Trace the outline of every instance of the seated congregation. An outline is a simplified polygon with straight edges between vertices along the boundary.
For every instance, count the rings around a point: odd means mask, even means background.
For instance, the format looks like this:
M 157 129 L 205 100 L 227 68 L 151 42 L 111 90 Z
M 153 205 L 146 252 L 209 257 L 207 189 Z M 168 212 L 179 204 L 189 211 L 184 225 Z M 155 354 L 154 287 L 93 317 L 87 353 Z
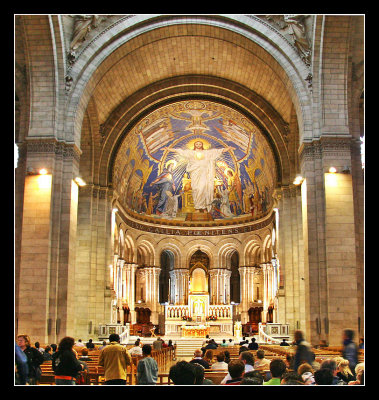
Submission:
M 84 344 L 69 337 L 62 338 L 58 346 L 53 344 L 42 347 L 37 341 L 33 347 L 27 335 L 18 335 L 16 346 L 16 366 L 15 385 L 179 385 L 307 385 L 311 386 L 328 385 L 364 385 L 364 350 L 345 341 L 341 348 L 311 347 L 304 339 L 301 332 L 297 330 L 294 342 L 288 346 L 261 344 L 243 339 L 240 343 L 229 342 L 225 347 L 225 339 L 218 344 L 215 339 L 207 339 L 201 348 L 195 350 L 192 358 L 176 359 L 176 344 L 158 338 L 151 344 L 143 344 L 140 338 L 131 345 L 121 345 L 118 334 L 111 334 L 108 342 L 104 341 L 101 346 L 95 345 L 91 340 Z M 255 349 L 251 350 L 251 342 Z

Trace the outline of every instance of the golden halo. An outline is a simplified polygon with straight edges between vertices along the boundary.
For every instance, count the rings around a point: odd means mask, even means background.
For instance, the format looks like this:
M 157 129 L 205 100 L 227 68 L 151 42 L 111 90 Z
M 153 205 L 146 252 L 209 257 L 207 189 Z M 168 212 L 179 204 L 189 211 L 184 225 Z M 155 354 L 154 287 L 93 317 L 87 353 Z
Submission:
M 233 178 L 234 176 L 234 171 L 230 168 L 225 168 L 224 172 L 225 172 L 226 175 L 228 172 L 229 171 L 233 172 L 232 173 Z
M 177 164 L 178 163 L 174 160 L 172 159 L 168 161 L 167 161 L 165 165 L 165 166 L 167 169 L 169 165 L 172 164 L 173 164 L 173 166 L 174 170 Z
M 211 146 L 210 142 L 205 139 L 201 138 L 194 138 L 196 139 L 192 139 L 187 143 L 186 147 L 192 150 L 194 149 L 194 143 L 198 141 L 202 142 L 203 144 L 203 148 L 205 149 L 209 149 Z

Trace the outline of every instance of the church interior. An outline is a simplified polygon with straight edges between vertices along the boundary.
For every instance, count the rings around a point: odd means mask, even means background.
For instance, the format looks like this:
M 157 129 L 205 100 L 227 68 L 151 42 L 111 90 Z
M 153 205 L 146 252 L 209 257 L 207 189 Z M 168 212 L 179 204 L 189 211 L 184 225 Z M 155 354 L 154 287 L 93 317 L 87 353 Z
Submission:
M 300 329 L 313 347 L 323 341 L 332 346 L 340 346 L 342 330 L 352 328 L 357 339 L 364 336 L 364 15 L 223 15 L 139 14 L 135 15 L 14 15 L 15 59 L 15 257 L 14 318 L 15 334 L 24 333 L 43 344 L 57 343 L 66 335 L 100 343 L 112 333 L 119 333 L 126 344 L 138 336 L 150 342 L 158 336 L 180 343 L 189 339 L 255 337 L 261 345 L 278 344 L 285 338 L 292 342 L 294 332 Z

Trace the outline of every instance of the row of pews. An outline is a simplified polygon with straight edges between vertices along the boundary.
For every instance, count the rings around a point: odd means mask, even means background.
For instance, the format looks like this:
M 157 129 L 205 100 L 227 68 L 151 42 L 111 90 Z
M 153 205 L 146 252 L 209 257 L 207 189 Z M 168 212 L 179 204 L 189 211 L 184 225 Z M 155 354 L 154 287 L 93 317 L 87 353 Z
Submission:
M 86 361 L 89 371 L 84 374 L 86 385 L 102 385 L 104 382 L 104 369 L 98 363 L 100 350 L 89 351 L 89 356 L 93 361 Z M 277 345 L 260 345 L 259 348 L 265 351 L 265 358 L 269 360 L 276 358 L 281 358 L 284 362 L 288 354 L 294 355 L 296 349 L 292 346 L 284 347 Z M 161 350 L 152 350 L 152 356 L 157 362 L 160 371 L 167 371 L 169 366 L 175 359 L 175 345 L 174 348 L 165 348 Z M 313 348 L 317 362 L 321 362 L 327 358 L 332 358 L 341 357 L 342 351 L 342 347 L 329 347 L 320 349 Z M 40 385 L 54 385 L 54 374 L 52 370 L 51 361 L 46 361 L 41 365 L 42 373 Z M 138 361 L 143 357 L 140 356 L 132 356 L 133 364 L 127 368 L 127 385 L 137 385 L 137 380 L 136 373 Z M 206 379 L 210 379 L 215 385 L 219 385 L 227 373 L 226 371 L 216 370 L 205 370 L 204 375 Z M 226 350 L 229 351 L 231 360 L 239 358 L 239 345 L 225 347 L 219 347 L 213 350 L 213 362 L 216 362 L 216 355 Z M 169 378 L 169 372 L 159 372 L 157 385 L 173 385 L 173 383 Z M 260 371 L 265 381 L 269 380 L 271 377 L 270 371 L 265 370 Z M 360 349 L 359 356 L 359 362 L 364 362 L 364 351 Z M 255 359 L 257 359 L 256 354 L 257 350 L 248 350 L 253 354 Z
M 99 350 L 91 350 L 87 356 L 91 359 L 85 361 L 88 368 L 88 372 L 84 370 L 83 374 L 85 385 L 100 385 L 104 383 L 104 368 L 98 364 L 100 352 Z M 175 357 L 175 347 L 164 348 L 161 350 L 152 350 L 151 357 L 157 361 L 158 367 L 160 369 L 165 369 L 166 365 L 170 363 Z M 55 385 L 55 376 L 52 367 L 52 361 L 45 361 L 41 366 L 42 374 L 39 383 L 41 385 Z M 127 385 L 135 385 L 137 382 L 136 375 L 138 362 L 143 356 L 136 356 L 132 355 L 132 364 L 127 367 Z M 80 349 L 75 349 L 79 355 L 80 353 Z

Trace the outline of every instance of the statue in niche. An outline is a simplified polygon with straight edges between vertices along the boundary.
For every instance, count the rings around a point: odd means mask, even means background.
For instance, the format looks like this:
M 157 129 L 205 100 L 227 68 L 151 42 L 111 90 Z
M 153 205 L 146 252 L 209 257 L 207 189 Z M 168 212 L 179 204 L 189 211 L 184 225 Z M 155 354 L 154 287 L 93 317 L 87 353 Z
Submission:
M 70 46 L 70 51 L 74 51 L 85 41 L 86 37 L 90 31 L 98 26 L 98 22 L 103 18 L 98 15 L 71 15 L 71 17 L 75 18 L 74 24 L 74 28 Z
M 286 33 L 291 37 L 296 48 L 300 56 L 306 65 L 310 66 L 311 46 L 307 37 L 306 33 L 305 24 L 305 19 L 310 15 L 304 15 L 294 14 L 292 15 L 266 15 L 265 18 L 276 26 L 280 30 L 284 31 Z

